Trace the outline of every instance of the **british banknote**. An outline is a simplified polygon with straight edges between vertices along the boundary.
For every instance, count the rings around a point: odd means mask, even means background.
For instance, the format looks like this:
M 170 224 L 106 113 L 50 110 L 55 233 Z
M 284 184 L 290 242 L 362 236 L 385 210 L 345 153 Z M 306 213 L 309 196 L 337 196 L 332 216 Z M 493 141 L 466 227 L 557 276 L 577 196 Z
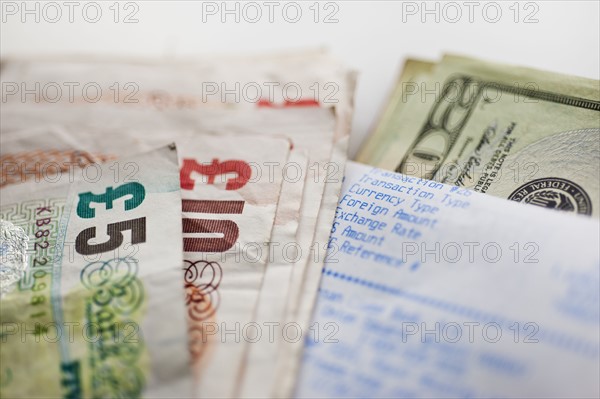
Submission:
M 181 195 L 176 150 L 174 144 L 157 150 L 93 166 L 85 175 L 80 168 L 68 173 L 52 175 L 51 179 L 14 185 L 2 189 L 1 219 L 26 235 L 29 239 L 26 254 L 27 267 L 13 283 L 13 289 L 1 296 L 1 391 L 3 397 L 161 397 L 167 395 L 187 396 L 192 394 L 190 360 L 185 329 L 173 328 L 186 322 L 185 299 L 182 287 Z M 2 269 L 11 256 L 11 252 L 2 251 Z
M 297 242 L 303 250 L 293 269 L 293 275 L 287 295 L 292 299 L 279 298 L 288 304 L 288 318 L 293 316 L 302 296 L 306 272 L 309 266 L 320 271 L 330 223 L 341 182 L 341 171 L 347 147 L 352 104 L 353 76 L 320 52 L 284 57 L 285 63 L 278 56 L 275 69 L 272 58 L 248 60 L 232 58 L 219 62 L 199 63 L 191 65 L 156 65 L 140 63 L 103 64 L 102 79 L 90 78 L 96 76 L 96 64 L 71 62 L 26 63 L 22 64 L 8 62 L 2 72 L 3 82 L 26 81 L 33 85 L 37 82 L 62 81 L 68 78 L 79 82 L 100 81 L 107 86 L 111 81 L 111 77 L 118 76 L 120 82 L 127 82 L 131 76 L 139 77 L 141 98 L 137 104 L 126 103 L 123 96 L 116 106 L 113 97 L 101 106 L 90 107 L 87 101 L 64 101 L 70 110 L 57 118 L 54 105 L 42 100 L 33 110 L 11 97 L 5 109 L 3 132 L 8 133 L 26 124 L 30 127 L 47 123 L 65 123 L 57 129 L 78 125 L 77 134 L 83 134 L 95 142 L 107 136 L 106 130 L 143 131 L 150 138 L 155 131 L 171 131 L 275 135 L 285 136 L 292 140 L 295 149 L 306 152 L 308 160 L 307 167 L 303 172 L 306 182 L 300 207 Z M 210 94 L 216 81 L 218 88 L 235 86 L 241 82 L 243 87 L 252 87 L 255 83 L 263 86 L 275 83 L 284 86 L 289 83 L 310 95 L 291 102 L 288 96 L 268 98 L 253 103 L 232 95 Z M 304 307 L 310 308 L 314 300 L 314 295 L 304 296 Z M 318 244 L 321 255 L 313 261 L 309 254 Z M 344 155 L 337 164 L 329 162 L 333 152 Z M 110 155 L 94 153 L 95 144 L 86 154 L 88 158 L 94 154 L 101 159 Z M 240 62 L 247 64 L 246 73 L 240 77 L 238 67 Z M 309 286 L 315 290 L 318 283 L 313 277 Z M 287 358 L 299 361 L 299 354 Z M 98 135 L 89 133 L 94 130 L 105 133 Z M 138 140 L 133 145 L 144 144 L 145 140 Z M 318 88 L 325 89 L 315 96 Z M 326 187 L 328 194 L 322 197 Z M 118 88 L 113 86 L 112 95 Z
M 144 146 L 136 145 L 136 141 L 149 143 L 175 139 L 180 148 L 179 169 L 183 199 L 182 206 L 175 206 L 183 211 L 183 265 L 179 280 L 186 296 L 187 325 L 173 326 L 187 330 L 189 337 L 195 394 L 201 397 L 232 396 L 247 341 L 242 334 L 253 320 L 254 312 L 267 262 L 271 259 L 271 234 L 291 143 L 288 139 L 268 136 L 251 136 L 180 134 L 154 134 L 153 138 L 130 134 L 128 145 L 123 148 L 114 144 L 121 132 L 103 132 L 104 144 L 97 143 L 92 147 L 104 154 L 119 154 Z M 19 171 L 40 169 L 37 175 L 10 173 L 11 179 L 54 180 L 57 175 L 44 172 L 54 165 L 65 165 L 64 159 L 50 157 L 59 154 L 87 154 L 86 146 L 78 147 L 59 146 L 61 137 L 68 143 L 77 141 L 77 136 L 70 136 L 64 131 L 56 135 L 50 127 L 44 134 L 39 130 L 17 133 L 6 149 L 32 147 L 32 142 L 37 142 L 37 150 L 24 152 L 11 152 L 10 163 L 4 162 L 4 169 L 15 163 L 21 164 Z M 70 164 L 77 173 L 88 174 L 94 163 Z M 42 151 L 42 137 L 53 137 L 53 149 Z M 124 163 L 125 175 L 137 172 L 134 164 Z M 68 173 L 57 168 L 59 175 Z M 45 154 L 40 158 L 35 154 Z

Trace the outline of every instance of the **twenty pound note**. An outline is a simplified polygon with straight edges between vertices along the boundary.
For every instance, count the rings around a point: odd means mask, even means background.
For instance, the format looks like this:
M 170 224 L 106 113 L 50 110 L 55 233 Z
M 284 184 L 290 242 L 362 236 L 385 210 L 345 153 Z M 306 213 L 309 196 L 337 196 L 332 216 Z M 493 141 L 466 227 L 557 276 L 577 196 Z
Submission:
M 502 200 L 458 187 L 351 163 L 347 166 L 343 191 L 338 205 L 314 320 L 296 394 L 303 397 L 599 397 L 599 388 L 599 222 L 584 217 L 564 214 Z
M 178 162 L 175 145 L 140 155 L 96 165 L 88 170 L 74 169 L 41 182 L 31 182 L 3 188 L 0 212 L 2 227 L 0 248 L 2 287 L 0 320 L 1 324 L 0 389 L 2 397 L 141 397 L 189 396 L 191 392 L 190 359 L 185 328 L 186 318 L 182 280 L 181 199 Z

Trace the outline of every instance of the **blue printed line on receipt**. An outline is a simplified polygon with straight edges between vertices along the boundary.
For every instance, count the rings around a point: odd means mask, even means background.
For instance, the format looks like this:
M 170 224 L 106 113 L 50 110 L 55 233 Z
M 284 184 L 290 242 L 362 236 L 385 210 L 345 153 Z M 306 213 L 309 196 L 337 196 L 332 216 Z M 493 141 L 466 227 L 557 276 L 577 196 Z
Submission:
M 388 294 L 417 302 L 466 317 L 473 321 L 490 322 L 494 322 L 499 324 L 503 327 L 508 328 L 515 323 L 514 319 L 510 321 L 504 318 L 471 308 L 445 301 L 425 296 L 410 293 L 400 289 L 360 278 L 326 268 L 323 268 L 323 275 L 334 278 Z M 535 337 L 560 348 L 578 353 L 578 354 L 594 358 L 600 356 L 600 345 L 597 343 L 587 342 L 556 331 L 540 328 L 539 334 Z

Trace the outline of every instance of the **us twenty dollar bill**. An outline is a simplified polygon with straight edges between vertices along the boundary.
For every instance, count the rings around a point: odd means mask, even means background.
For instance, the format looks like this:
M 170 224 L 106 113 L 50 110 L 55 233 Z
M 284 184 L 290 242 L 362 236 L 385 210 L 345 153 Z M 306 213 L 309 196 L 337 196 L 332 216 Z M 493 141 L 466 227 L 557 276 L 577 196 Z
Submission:
M 566 76 L 524 68 L 504 66 L 453 56 L 446 56 L 433 70 L 425 64 L 413 70 L 408 80 L 402 80 L 372 137 L 358 156 L 358 161 L 399 172 L 468 188 L 515 201 L 586 215 L 599 216 L 600 146 L 600 86 L 597 80 Z
M 61 174 L 52 181 L 31 182 L 3 188 L 1 205 L 2 233 L 0 275 L 3 281 L 0 315 L 0 391 L 2 397 L 140 397 L 189 396 L 191 392 L 190 359 L 187 342 L 185 301 L 182 281 L 181 198 L 176 148 L 172 145 L 137 156 L 95 165 L 93 174 L 83 175 L 76 169 L 73 174 Z M 123 165 L 135 165 L 135 174 L 125 173 Z M 4 281 L 11 271 L 17 271 L 17 278 Z M 27 262 L 17 269 L 14 261 Z M 16 243 L 9 238 L 22 237 Z

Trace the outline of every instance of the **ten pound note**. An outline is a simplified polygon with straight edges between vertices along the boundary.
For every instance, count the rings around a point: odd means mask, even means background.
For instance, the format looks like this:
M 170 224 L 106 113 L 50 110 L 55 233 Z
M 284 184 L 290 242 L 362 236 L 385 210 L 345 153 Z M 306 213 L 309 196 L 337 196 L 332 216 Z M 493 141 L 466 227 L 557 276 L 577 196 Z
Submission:
M 51 181 L 25 183 L 2 189 L 0 216 L 2 220 L 1 266 L 3 286 L 0 317 L 2 350 L 0 354 L 1 397 L 146 397 L 189 396 L 191 392 L 189 367 L 190 359 L 187 343 L 185 306 L 182 285 L 181 197 L 176 149 L 173 145 L 140 155 L 96 165 L 93 173 L 83 174 L 81 169 L 54 176 Z M 28 262 L 13 287 L 4 287 L 5 272 L 19 259 Z M 18 230 L 28 236 L 26 258 L 5 248 L 19 248 L 15 243 L 7 244 L 5 238 L 18 236 Z M 126 169 L 133 165 L 135 173 Z
M 506 201 L 453 186 L 349 162 L 335 220 L 312 330 L 326 333 L 310 335 L 296 394 L 301 397 L 595 397 L 599 395 L 599 324 L 600 261 L 598 252 L 599 222 L 582 217 L 562 214 Z
M 197 136 L 177 141 L 185 150 L 181 151 L 181 177 L 183 208 L 184 281 L 185 285 L 196 397 L 232 397 L 239 378 L 247 342 L 244 337 L 253 335 L 253 317 L 267 263 L 273 257 L 272 232 L 284 177 L 284 170 L 290 148 L 290 141 L 282 138 L 243 136 L 204 136 L 201 141 Z

